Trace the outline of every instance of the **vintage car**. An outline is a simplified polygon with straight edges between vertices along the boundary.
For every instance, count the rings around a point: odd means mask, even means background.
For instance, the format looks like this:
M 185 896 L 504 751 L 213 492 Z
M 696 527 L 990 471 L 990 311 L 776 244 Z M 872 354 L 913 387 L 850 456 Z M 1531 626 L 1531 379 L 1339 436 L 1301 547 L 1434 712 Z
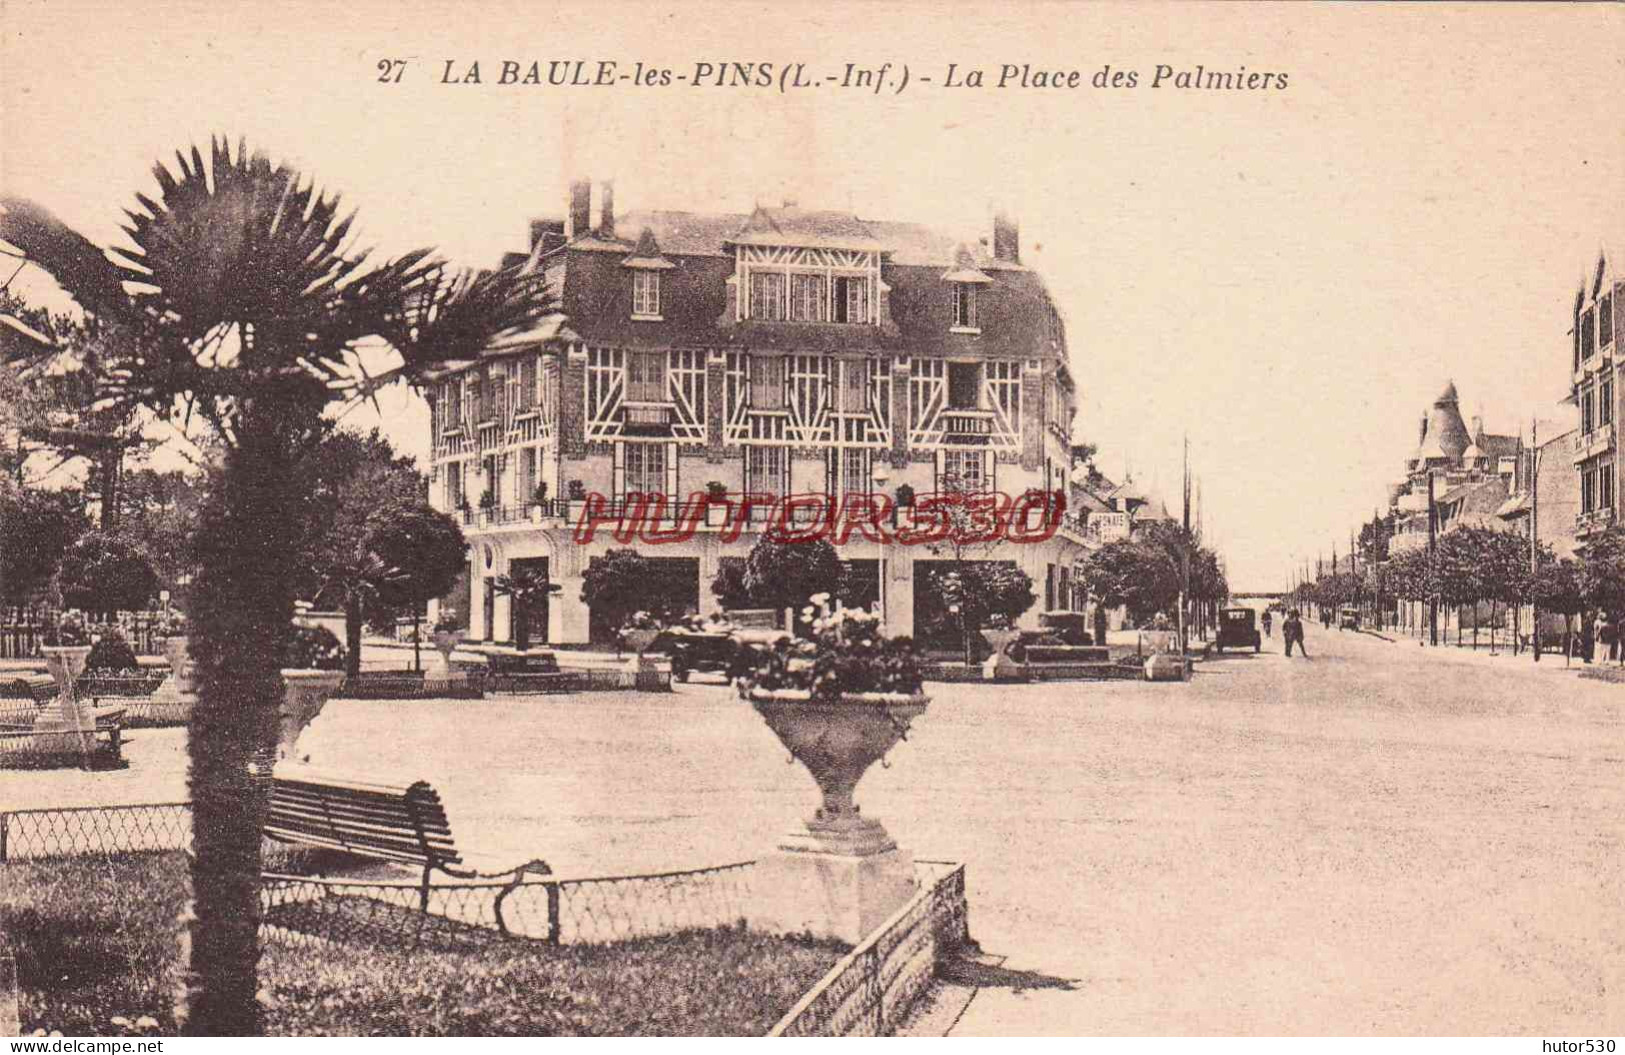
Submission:
M 670 658 L 673 677 L 680 682 L 686 682 L 693 671 L 728 674 L 735 661 L 740 645 L 733 633 L 707 631 L 676 627 L 661 632 L 650 646 L 648 651 L 662 653 Z
M 1338 620 L 1339 629 L 1349 629 L 1358 630 L 1360 626 L 1360 612 L 1358 608 L 1353 606 L 1344 606 L 1339 609 Z
M 1239 648 L 1252 647 L 1255 652 L 1261 651 L 1261 635 L 1257 625 L 1257 613 L 1250 607 L 1232 607 L 1222 609 L 1219 614 L 1219 624 L 1214 649 L 1220 652 L 1227 648 Z

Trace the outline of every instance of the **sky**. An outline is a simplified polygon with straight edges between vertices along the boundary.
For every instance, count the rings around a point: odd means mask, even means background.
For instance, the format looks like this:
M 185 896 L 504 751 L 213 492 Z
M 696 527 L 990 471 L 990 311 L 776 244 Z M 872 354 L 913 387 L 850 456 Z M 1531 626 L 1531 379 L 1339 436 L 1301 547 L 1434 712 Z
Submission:
M 2 0 L 0 188 L 36 199 L 99 243 L 114 243 L 136 192 L 153 193 L 152 163 L 221 132 L 294 164 L 356 207 L 361 241 L 387 255 L 426 244 L 458 264 L 487 266 L 524 245 L 529 218 L 561 215 L 570 177 L 615 178 L 617 212 L 650 207 L 734 212 L 784 199 L 980 235 L 995 200 L 1019 215 L 1024 262 L 1040 270 L 1065 318 L 1080 407 L 1074 437 L 1100 444 L 1103 470 L 1161 490 L 1177 513 L 1183 437 L 1202 488 L 1202 517 L 1238 589 L 1279 588 L 1294 562 L 1326 553 L 1378 507 L 1416 442 L 1417 419 L 1450 380 L 1491 431 L 1527 431 L 1530 418 L 1562 419 L 1571 300 L 1601 251 L 1625 251 L 1625 133 L 1618 117 L 1625 71 L 1625 6 L 962 4 L 537 4 L 381 2 L 151 5 Z M 914 81 L 900 93 L 696 86 L 498 86 L 501 62 L 637 62 L 690 75 L 698 62 L 804 63 L 819 75 L 906 64 Z M 1156 67 L 1288 73 L 1286 90 L 1210 91 L 1149 86 Z M 406 450 L 426 454 L 427 414 L 404 390 L 383 400 L 384 429 Z M 1003 63 L 1081 73 L 1082 88 L 991 88 Z M 1104 66 L 1138 73 L 1135 89 L 1093 89 L 1087 81 Z M 482 85 L 440 83 L 445 61 L 481 63 Z M 945 86 L 948 64 L 985 71 L 984 88 Z M 378 83 L 385 60 L 403 60 L 399 83 Z M 20 275 L 12 288 L 49 296 L 35 275 Z M 369 428 L 379 415 L 362 407 L 346 423 Z

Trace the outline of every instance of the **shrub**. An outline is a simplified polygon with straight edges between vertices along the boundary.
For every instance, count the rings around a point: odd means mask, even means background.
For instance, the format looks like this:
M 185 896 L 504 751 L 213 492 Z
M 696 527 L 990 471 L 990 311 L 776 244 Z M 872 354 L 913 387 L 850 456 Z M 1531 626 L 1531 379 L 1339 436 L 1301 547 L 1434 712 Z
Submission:
M 138 669 L 139 665 L 134 652 L 121 630 L 114 629 L 103 635 L 93 646 L 86 663 L 87 670 L 103 670 L 126 671 Z
M 346 651 L 333 633 L 324 627 L 301 626 L 296 624 L 291 629 L 285 645 L 281 667 L 287 669 L 344 670 Z

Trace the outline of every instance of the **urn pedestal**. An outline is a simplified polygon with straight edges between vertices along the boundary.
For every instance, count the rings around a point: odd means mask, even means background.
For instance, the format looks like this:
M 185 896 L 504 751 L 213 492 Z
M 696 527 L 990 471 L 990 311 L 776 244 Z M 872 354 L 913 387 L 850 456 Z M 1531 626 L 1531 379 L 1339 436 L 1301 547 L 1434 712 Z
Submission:
M 656 669 L 657 661 L 644 655 L 661 631 L 652 629 L 625 630 L 621 634 L 621 641 L 624 648 L 633 652 L 634 656 L 627 661 L 628 668 L 635 673 Z
M 985 680 L 1017 680 L 1022 674 L 1022 667 L 1008 656 L 1005 651 L 1009 644 L 1020 637 L 1020 631 L 1015 629 L 1001 628 L 997 629 L 981 629 L 980 634 L 992 649 L 992 653 L 983 663 L 983 676 Z
M 189 720 L 197 699 L 195 670 L 189 654 L 189 639 L 183 635 L 165 639 L 164 652 L 170 666 L 170 673 L 154 692 L 149 704 L 152 717 L 157 720 L 185 722 Z
M 929 697 L 886 694 L 849 694 L 833 700 L 812 701 L 806 692 L 755 690 L 747 697 L 775 734 L 814 777 L 822 794 L 821 806 L 802 826 L 783 837 L 776 850 L 757 861 L 750 925 L 758 930 L 858 943 L 911 898 L 917 889 L 912 853 L 899 847 L 878 820 L 862 816 L 853 799 L 853 790 L 866 771 L 906 734 L 910 722 L 927 708 Z
M 75 692 L 75 683 L 84 670 L 91 648 L 86 646 L 46 646 L 41 649 L 57 689 L 57 698 L 36 715 L 32 731 L 39 735 L 35 742 L 35 750 L 50 754 L 79 752 L 88 754 L 94 751 L 96 726 L 93 708 L 89 702 L 79 700 Z
M 465 676 L 453 666 L 451 657 L 456 648 L 464 638 L 464 632 L 460 630 L 454 631 L 434 630 L 433 635 L 433 643 L 440 656 L 437 666 L 431 659 L 431 665 L 425 673 L 425 680 L 443 681 L 448 682 L 460 680 Z

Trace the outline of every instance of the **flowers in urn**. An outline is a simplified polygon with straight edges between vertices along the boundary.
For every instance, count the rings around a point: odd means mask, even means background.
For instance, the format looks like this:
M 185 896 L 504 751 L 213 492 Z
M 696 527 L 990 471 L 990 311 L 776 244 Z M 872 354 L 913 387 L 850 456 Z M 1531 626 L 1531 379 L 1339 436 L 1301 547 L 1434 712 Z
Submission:
M 441 605 L 439 614 L 432 628 L 435 633 L 456 633 L 462 629 L 457 617 L 456 609 L 449 606 Z
M 646 611 L 637 611 L 628 617 L 619 630 L 619 636 L 622 646 L 640 655 L 646 651 L 666 626 L 658 616 Z
M 46 629 L 44 636 L 44 645 L 51 647 L 73 647 L 88 646 L 92 643 L 89 627 L 82 612 L 74 609 L 61 613 L 56 623 Z
M 793 690 L 806 692 L 812 700 L 834 700 L 846 695 L 879 693 L 914 697 L 920 693 L 924 674 L 911 637 L 888 637 L 881 633 L 879 613 L 832 604 L 829 595 L 820 593 L 811 598 L 812 603 L 802 610 L 802 622 L 809 626 L 810 636 L 798 639 L 780 638 L 771 648 L 744 655 L 745 667 L 739 674 L 740 693 L 748 697 L 753 690 Z

